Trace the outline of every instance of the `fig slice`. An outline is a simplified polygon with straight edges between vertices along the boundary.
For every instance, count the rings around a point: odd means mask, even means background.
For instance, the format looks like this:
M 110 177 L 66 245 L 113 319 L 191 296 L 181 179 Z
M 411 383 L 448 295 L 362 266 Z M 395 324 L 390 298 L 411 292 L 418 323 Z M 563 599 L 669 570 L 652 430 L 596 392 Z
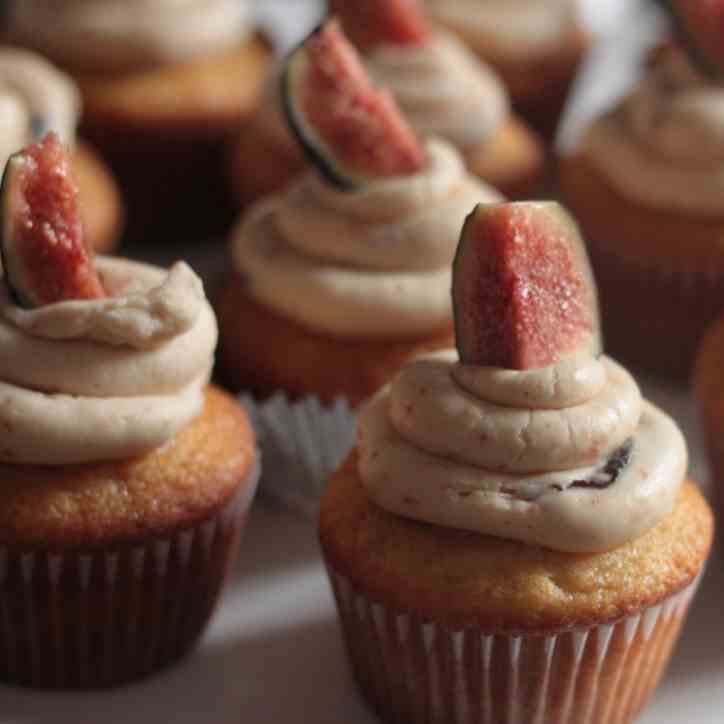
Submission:
M 463 228 L 453 268 L 453 302 L 457 345 L 461 362 L 468 364 L 523 370 L 549 366 L 584 348 L 596 354 L 600 351 L 600 331 L 595 283 L 577 226 L 568 213 L 556 202 L 519 202 L 496 204 L 479 204 L 467 218 Z
M 724 75 L 724 0 L 658 0 L 660 4 L 668 11 L 672 18 L 674 27 L 691 58 L 704 73 L 720 80 Z
M 30 309 L 62 301 L 102 298 L 106 295 L 85 241 L 78 200 L 78 189 L 72 175 L 70 157 L 55 133 L 49 133 L 40 141 L 12 155 L 6 165 L 0 188 L 1 239 L 0 246 L 5 283 L 13 300 L 20 306 Z
M 432 27 L 420 0 L 328 0 L 329 11 L 340 20 L 346 33 L 359 49 L 368 51 L 382 45 L 411 46 L 424 46 L 432 36 Z
M 328 20 L 311 34 L 287 59 L 283 74 L 283 103 L 289 125 L 312 163 L 334 185 L 344 190 L 351 191 L 363 188 L 376 180 L 412 175 L 419 172 L 427 163 L 426 151 L 390 94 L 373 86 L 357 52 L 343 33 L 337 21 Z

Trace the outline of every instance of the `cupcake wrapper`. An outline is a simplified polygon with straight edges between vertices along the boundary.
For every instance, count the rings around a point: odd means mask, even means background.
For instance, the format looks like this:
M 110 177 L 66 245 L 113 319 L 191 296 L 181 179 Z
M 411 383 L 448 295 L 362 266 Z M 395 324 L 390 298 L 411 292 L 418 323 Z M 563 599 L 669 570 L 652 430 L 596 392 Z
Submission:
M 457 630 L 393 610 L 354 589 L 348 579 L 328 568 L 354 673 L 363 695 L 384 721 L 414 724 L 626 724 L 642 709 L 654 689 L 667 662 L 698 581 L 659 604 L 612 623 L 550 635 L 491 633 L 475 628 Z
M 150 674 L 183 656 L 201 635 L 211 615 L 228 572 L 232 565 L 260 473 L 257 466 L 240 490 L 215 516 L 167 537 L 154 538 L 140 544 L 107 550 L 59 552 L 39 551 L 16 552 L 0 546 L 0 680 L 18 685 L 45 688 L 97 688 L 122 684 Z
M 324 406 L 317 398 L 311 397 L 291 403 L 282 392 L 260 404 L 246 394 L 239 399 L 249 414 L 255 429 L 264 460 L 264 472 L 261 483 L 261 490 L 296 512 L 308 517 L 316 517 L 320 498 L 329 475 L 338 468 L 355 442 L 355 415 L 346 399 L 340 398 L 331 406 Z
M 687 374 L 700 339 L 708 326 L 724 309 L 724 278 L 714 265 L 696 267 L 683 265 L 668 268 L 658 259 L 635 261 L 624 258 L 599 243 L 589 243 L 589 249 L 601 297 L 601 306 L 606 312 L 603 319 L 606 342 L 615 356 L 621 355 L 631 362 L 655 371 L 680 375 Z

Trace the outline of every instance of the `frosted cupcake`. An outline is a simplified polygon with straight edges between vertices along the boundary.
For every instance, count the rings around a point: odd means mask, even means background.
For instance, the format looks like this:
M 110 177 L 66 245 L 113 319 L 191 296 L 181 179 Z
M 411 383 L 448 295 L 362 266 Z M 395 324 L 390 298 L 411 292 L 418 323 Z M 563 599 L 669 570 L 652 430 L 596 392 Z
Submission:
M 658 54 L 641 82 L 615 109 L 594 121 L 560 169 L 563 194 L 586 232 L 606 314 L 605 331 L 611 348 L 628 358 L 655 371 L 685 374 L 704 328 L 724 309 L 724 251 L 720 241 L 724 232 L 724 87 L 720 77 L 710 76 L 698 68 L 681 48 L 672 45 Z
M 667 662 L 710 548 L 713 530 L 712 513 L 695 485 L 686 480 L 686 446 L 674 422 L 644 399 L 629 372 L 600 352 L 595 290 L 577 229 L 562 210 L 551 203 L 478 207 L 465 225 L 455 265 L 453 290 L 458 348 L 412 362 L 360 412 L 357 448 L 329 484 L 321 504 L 320 539 L 334 590 L 353 669 L 363 694 L 384 721 L 531 722 L 617 724 L 631 721 L 647 702 Z
M 0 634 L 0 679 L 19 685 L 58 688 L 113 686 L 148 675 L 188 652 L 203 632 L 235 556 L 239 537 L 256 485 L 258 474 L 253 431 L 236 402 L 208 383 L 217 333 L 215 320 L 198 277 L 182 262 L 167 270 L 119 259 L 99 257 L 97 267 L 86 249 L 69 162 L 56 138 L 51 136 L 10 159 L 3 180 L 2 282 L 0 288 L 0 423 L 4 432 L 0 453 L 0 556 L 4 564 L 0 587 L 6 624 Z
M 50 130 L 56 131 L 65 143 L 73 147 L 73 167 L 79 185 L 82 210 L 88 242 L 96 251 L 107 252 L 115 246 L 122 222 L 122 210 L 120 196 L 113 179 L 105 164 L 87 144 L 76 141 L 76 130 L 81 108 L 78 90 L 72 80 L 40 57 L 30 52 L 8 47 L 0 47 L 0 167 L 4 167 L 10 155 Z
M 132 235 L 146 234 L 149 220 L 153 218 L 155 238 L 179 229 L 188 234 L 208 233 L 227 228 L 231 213 L 224 183 L 220 181 L 221 151 L 227 136 L 256 109 L 270 51 L 265 42 L 253 33 L 250 1 L 244 0 L 72 0 L 61 3 L 50 0 L 25 0 L 10 5 L 5 31 L 13 42 L 38 49 L 71 73 L 80 84 L 84 105 L 83 131 L 111 161 L 129 198 Z
M 514 108 L 525 119 L 549 136 L 553 134 L 573 80 L 589 46 L 589 38 L 579 18 L 579 2 L 575 0 L 427 0 L 432 17 L 454 32 L 501 76 L 510 93 Z
M 420 141 L 388 95 L 373 87 L 356 53 L 334 22 L 329 22 L 309 38 L 287 61 L 287 82 L 293 86 L 294 104 L 289 110 L 294 129 L 316 169 L 308 171 L 282 193 L 252 206 L 232 235 L 232 258 L 235 272 L 217 304 L 222 338 L 221 363 L 233 385 L 265 395 L 283 389 L 293 398 L 313 395 L 326 403 L 341 395 L 355 405 L 369 396 L 411 356 L 448 345 L 452 339 L 452 318 L 449 297 L 450 267 L 459 228 L 472 202 L 498 200 L 497 193 L 468 175 L 456 150 L 441 140 Z
M 411 125 L 420 135 L 440 137 L 454 145 L 462 155 L 470 171 L 508 196 L 519 197 L 528 195 L 540 183 L 544 168 L 544 153 L 542 143 L 510 110 L 508 96 L 502 83 L 496 75 L 447 31 L 433 27 L 418 0 L 378 0 L 362 3 L 341 1 L 329 3 L 330 10 L 343 24 L 345 31 L 364 55 L 366 67 L 375 81 L 392 92 Z M 256 121 L 241 136 L 234 154 L 233 178 L 242 200 L 250 200 L 279 189 L 303 168 L 304 160 L 290 138 L 279 111 L 281 100 L 279 79 L 274 77 L 268 88 L 265 103 Z

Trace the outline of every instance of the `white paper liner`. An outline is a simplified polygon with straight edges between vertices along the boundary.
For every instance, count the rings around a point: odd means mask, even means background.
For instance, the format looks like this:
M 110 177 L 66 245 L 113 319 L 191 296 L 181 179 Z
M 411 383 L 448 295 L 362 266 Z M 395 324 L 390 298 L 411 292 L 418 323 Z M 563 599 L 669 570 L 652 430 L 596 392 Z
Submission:
M 325 406 L 315 397 L 308 397 L 292 403 L 284 393 L 278 393 L 264 402 L 258 402 L 248 395 L 242 395 L 239 400 L 248 412 L 255 430 L 264 461 L 261 489 L 290 509 L 307 517 L 316 518 L 320 499 L 330 474 L 338 468 L 354 445 L 356 415 L 346 399 L 340 397 L 330 406 Z
M 0 546 L 0 681 L 41 688 L 95 688 L 112 686 L 141 678 L 180 658 L 194 645 L 208 622 L 238 550 L 238 544 L 258 482 L 260 470 L 257 463 L 237 493 L 214 517 L 165 537 L 156 537 L 142 543 L 94 551 L 51 552 L 42 550 L 17 553 Z
M 458 631 L 423 619 L 416 615 L 393 610 L 373 600 L 328 566 L 328 572 L 334 592 L 353 671 L 364 696 L 384 721 L 402 724 L 549 724 L 626 724 L 644 707 L 663 672 L 700 578 L 659 604 L 612 623 L 550 635 L 490 634 L 474 627 Z

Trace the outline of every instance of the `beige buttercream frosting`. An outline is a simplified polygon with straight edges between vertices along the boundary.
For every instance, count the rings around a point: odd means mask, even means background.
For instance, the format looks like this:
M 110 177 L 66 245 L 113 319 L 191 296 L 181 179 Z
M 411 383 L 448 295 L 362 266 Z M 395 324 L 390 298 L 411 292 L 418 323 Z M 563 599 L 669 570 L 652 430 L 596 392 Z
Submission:
M 359 422 L 359 473 L 372 500 L 392 513 L 428 522 L 570 552 L 593 552 L 611 549 L 644 533 L 672 510 L 687 467 L 685 440 L 672 420 L 644 399 L 630 374 L 611 359 L 579 352 L 548 368 L 520 371 L 463 365 L 452 349 L 411 363 L 362 410 Z M 623 452 L 630 459 L 614 478 L 611 461 Z
M 105 72 L 176 63 L 224 52 L 239 44 L 248 33 L 251 20 L 251 6 L 247 0 L 62 0 L 24 0 L 13 4 L 8 21 L 10 38 L 26 43 L 60 61 L 92 71 Z
M 366 56 L 367 66 L 374 80 L 379 84 L 391 90 L 408 120 L 420 134 L 441 136 L 460 148 L 470 147 L 483 142 L 495 133 L 510 113 L 508 97 L 502 82 L 490 68 L 483 64 L 459 41 L 449 33 L 438 31 L 424 46 L 380 46 Z
M 724 211 L 724 85 L 713 82 L 693 67 L 683 52 L 672 50 L 655 65 L 632 93 L 612 112 L 594 121 L 581 140 L 580 149 L 620 193 L 635 202 L 664 211 L 703 215 L 721 215 Z
M 177 263 L 169 271 L 127 260 L 99 257 L 96 264 L 109 297 L 101 299 L 62 302 L 28 310 L 15 306 L 3 284 L 0 297 L 0 425 L 3 431 L 0 461 L 13 463 L 66 464 L 132 457 L 164 444 L 202 411 L 204 389 L 211 371 L 217 336 L 216 319 L 205 297 L 201 281 L 185 263 Z
M 464 219 L 476 203 L 500 200 L 497 192 L 467 174 L 459 154 L 444 141 L 432 140 L 427 144 L 429 163 L 423 171 L 412 176 L 381 180 L 360 191 L 350 192 L 339 191 L 310 170 L 283 193 L 258 203 L 247 213 L 231 237 L 234 266 L 246 281 L 249 294 L 264 306 L 317 331 L 343 337 L 409 337 L 427 334 L 450 324 L 452 316 L 450 297 L 451 265 Z
M 55 131 L 66 145 L 72 145 L 75 140 L 76 127 L 80 112 L 80 98 L 76 86 L 70 78 L 39 56 L 31 52 L 14 48 L 0 47 L 0 167 L 4 167 L 10 155 L 25 147 L 49 131 Z
M 566 43 L 579 26 L 579 10 L 577 0 L 428 0 L 430 11 L 435 19 L 464 36 L 476 49 L 492 56 L 514 60 L 519 58 L 524 59 L 537 55 L 544 55 L 559 48 L 562 43 Z

